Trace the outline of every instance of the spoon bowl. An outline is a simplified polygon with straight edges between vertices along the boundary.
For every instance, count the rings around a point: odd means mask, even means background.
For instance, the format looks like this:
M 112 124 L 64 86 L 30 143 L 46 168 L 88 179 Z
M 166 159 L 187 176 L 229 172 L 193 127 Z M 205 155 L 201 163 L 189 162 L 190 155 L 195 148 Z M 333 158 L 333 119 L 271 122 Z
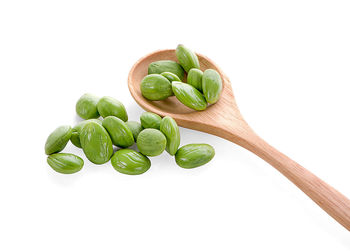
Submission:
M 140 84 L 142 80 L 148 73 L 148 65 L 154 61 L 165 60 L 170 60 L 177 61 L 175 51 L 176 50 L 160 50 L 147 55 L 136 62 L 130 71 L 128 81 L 129 89 L 136 102 L 143 108 L 148 111 L 164 116 L 172 116 L 180 126 L 196 130 L 198 130 L 223 137 L 222 134 L 217 134 L 217 128 L 219 123 L 224 123 L 224 126 L 228 127 L 231 134 L 233 129 L 232 124 L 233 122 L 236 126 L 244 124 L 247 128 L 248 126 L 241 116 L 236 104 L 229 79 L 225 75 L 221 70 L 213 61 L 201 54 L 197 54 L 201 66 L 201 70 L 204 71 L 207 69 L 215 69 L 220 75 L 223 81 L 223 87 L 221 97 L 217 103 L 209 106 L 203 111 L 196 111 L 189 108 L 184 105 L 173 96 L 161 101 L 151 101 L 143 97 L 140 88 Z
M 139 86 L 143 78 L 147 75 L 148 69 L 148 65 L 154 61 L 165 60 L 171 60 L 176 61 L 175 50 L 160 50 L 144 57 L 136 63 L 130 73 L 129 86 L 131 93 L 134 97 L 136 101 L 142 102 L 141 107 L 148 107 L 148 110 L 156 111 L 162 115 L 179 114 L 184 114 L 195 113 L 195 111 L 187 107 L 180 102 L 173 96 L 161 101 L 151 101 L 144 98 L 141 93 Z M 211 61 L 207 58 L 201 55 L 197 55 L 201 63 L 201 70 L 203 71 L 210 68 L 217 70 L 222 75 L 220 69 Z M 224 87 L 225 89 L 225 83 L 223 83 Z
M 213 61 L 203 55 L 197 53 L 202 72 L 209 68 L 216 70 L 221 76 L 223 83 L 222 93 L 218 102 L 208 107 L 203 111 L 195 111 L 185 106 L 174 97 L 161 101 L 152 101 L 145 99 L 142 95 L 140 88 L 140 84 L 142 80 L 148 73 L 148 65 L 154 61 L 165 60 L 170 60 L 177 61 L 175 53 L 175 50 L 159 50 L 147 55 L 136 62 L 130 71 L 128 78 L 128 84 L 131 94 L 137 103 L 147 111 L 155 113 L 163 116 L 170 116 L 175 119 L 179 126 L 201 131 L 221 137 L 237 144 L 245 148 L 263 159 L 274 167 L 285 176 L 331 216 L 348 230 L 350 230 L 350 201 L 342 194 L 297 163 L 271 146 L 258 136 L 249 126 L 243 118 L 236 104 L 229 79 Z

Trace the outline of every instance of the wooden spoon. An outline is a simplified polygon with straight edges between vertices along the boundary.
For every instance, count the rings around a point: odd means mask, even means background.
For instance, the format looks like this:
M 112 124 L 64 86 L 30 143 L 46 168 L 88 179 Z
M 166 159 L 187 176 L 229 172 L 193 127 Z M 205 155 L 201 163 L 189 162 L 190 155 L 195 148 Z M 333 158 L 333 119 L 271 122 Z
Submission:
M 139 105 L 146 110 L 164 116 L 172 116 L 180 126 L 209 133 L 223 138 L 235 143 L 247 149 L 269 163 L 285 176 L 307 195 L 325 211 L 343 226 L 350 231 L 350 200 L 313 174 L 271 146 L 258 136 L 249 126 L 243 118 L 236 104 L 229 79 L 226 76 L 210 59 L 197 53 L 199 59 L 202 71 L 210 68 L 218 71 L 223 81 L 223 90 L 220 99 L 216 104 L 209 106 L 206 110 L 198 112 L 191 109 L 180 103 L 174 96 L 162 101 L 149 101 L 142 96 L 140 89 L 141 80 L 147 75 L 148 65 L 152 62 L 160 60 L 172 60 L 176 61 L 175 50 L 159 50 L 148 55 L 137 61 L 130 71 L 128 78 L 128 84 L 131 94 Z

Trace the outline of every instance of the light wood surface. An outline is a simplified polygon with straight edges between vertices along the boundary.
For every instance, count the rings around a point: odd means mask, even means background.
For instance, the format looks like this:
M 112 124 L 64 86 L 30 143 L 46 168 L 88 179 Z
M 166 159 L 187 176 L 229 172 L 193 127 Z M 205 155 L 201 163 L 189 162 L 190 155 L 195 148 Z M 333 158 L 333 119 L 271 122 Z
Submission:
M 129 89 L 136 102 L 144 109 L 158 114 L 162 116 L 172 116 L 180 126 L 209 133 L 223 138 L 235 143 L 247 149 L 260 157 L 277 169 L 307 195 L 325 211 L 348 230 L 350 230 L 350 200 L 313 174 L 268 144 L 255 133 L 244 120 L 236 104 L 229 79 L 212 61 L 203 55 L 197 54 L 203 71 L 209 68 L 217 70 L 220 74 L 223 80 L 223 91 L 220 99 L 216 104 L 209 106 L 206 110 L 198 112 L 186 107 L 178 101 L 175 97 L 171 97 L 163 101 L 148 101 L 141 95 L 140 86 L 141 81 L 147 74 L 148 65 L 154 61 L 167 59 L 176 61 L 175 50 L 159 50 L 144 57 L 137 61 L 130 71 L 128 78 L 128 83 Z

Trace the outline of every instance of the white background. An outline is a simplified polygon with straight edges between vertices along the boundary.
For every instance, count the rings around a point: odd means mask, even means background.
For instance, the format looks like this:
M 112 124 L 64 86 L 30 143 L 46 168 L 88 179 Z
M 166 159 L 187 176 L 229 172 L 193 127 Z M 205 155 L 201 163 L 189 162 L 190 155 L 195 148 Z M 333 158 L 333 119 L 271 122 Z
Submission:
M 128 176 L 116 172 L 109 163 L 98 167 L 87 161 L 82 171 L 73 175 L 60 175 L 47 165 L 43 147 L 48 134 L 58 126 L 64 124 L 74 125 L 79 119 L 75 114 L 75 102 L 86 91 L 100 96 L 109 95 L 122 101 L 128 109 L 130 120 L 137 120 L 143 110 L 134 102 L 127 88 L 127 76 L 131 67 L 140 57 L 157 49 L 174 48 L 181 43 L 213 59 L 231 79 L 237 102 L 245 118 L 255 131 L 268 142 L 325 180 L 346 195 L 350 197 L 350 121 L 349 117 L 350 53 L 350 1 L 131 1 L 5 1 L 0 2 L 0 78 L 2 114 L 0 136 L 0 251 L 153 251 L 270 251 L 350 251 L 350 233 L 326 214 L 291 183 L 266 163 L 237 145 L 207 134 L 181 128 L 182 143 L 205 142 L 214 146 L 217 154 L 211 163 L 198 169 L 188 170 L 177 167 L 173 159 L 166 153 L 152 159 L 152 168 L 142 176 Z M 64 151 L 82 155 L 82 151 L 69 144 Z

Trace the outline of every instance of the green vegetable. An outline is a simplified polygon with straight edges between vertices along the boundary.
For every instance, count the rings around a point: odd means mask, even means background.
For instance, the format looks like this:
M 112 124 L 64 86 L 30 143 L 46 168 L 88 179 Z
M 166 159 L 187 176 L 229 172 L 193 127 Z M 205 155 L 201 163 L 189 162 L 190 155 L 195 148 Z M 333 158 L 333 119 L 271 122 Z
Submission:
M 99 116 L 99 114 L 97 108 L 97 104 L 99 100 L 100 99 L 96 96 L 91 94 L 84 94 L 84 95 L 80 97 L 76 104 L 76 111 L 79 116 L 84 119 L 98 118 Z
M 100 115 L 104 118 L 108 116 L 115 116 L 126 122 L 128 120 L 128 116 L 124 106 L 121 102 L 111 97 L 105 96 L 101 98 L 97 104 L 97 108 Z
M 61 126 L 55 129 L 48 137 L 45 144 L 45 153 L 48 155 L 58 152 L 62 151 L 64 149 L 68 142 L 70 138 L 72 133 L 72 129 L 71 126 L 65 125 L 66 126 Z
M 52 154 L 47 157 L 47 161 L 48 163 L 52 168 L 54 170 L 57 172 L 65 174 L 70 174 L 75 173 L 81 170 L 84 164 L 84 160 L 79 157 L 73 154 L 63 153 L 55 153 L 57 154 Z
M 133 121 L 130 121 L 126 122 L 127 125 L 131 131 L 133 135 L 134 139 L 135 143 L 139 134 L 143 129 L 142 125 L 138 122 Z
M 111 159 L 111 163 L 115 170 L 124 174 L 133 175 L 137 175 L 141 174 L 145 172 L 150 168 L 151 164 L 150 159 L 140 153 L 130 149 L 123 149 L 115 152 Z
M 159 74 L 151 74 L 146 76 L 145 76 L 141 82 L 141 92 L 143 96 L 147 99 L 152 100 L 162 100 L 168 98 L 168 97 L 173 95 L 171 84 L 168 79 L 163 76 Z
M 150 112 L 143 112 L 141 116 L 140 117 L 141 124 L 144 129 L 149 128 L 160 129 L 160 125 L 162 118 L 158 115 L 154 113 Z
M 222 81 L 220 76 L 218 72 L 212 69 L 208 69 L 204 71 L 202 79 L 202 83 L 203 93 L 207 102 L 211 104 L 212 104 L 216 103 L 219 99 L 222 89 Z
M 87 122 L 80 132 L 80 142 L 83 150 L 87 158 L 92 162 L 96 164 L 102 164 L 108 162 L 111 157 L 113 153 L 113 147 L 111 139 L 108 133 L 105 128 L 98 123 L 94 122 Z
M 207 144 L 189 144 L 184 146 L 179 149 L 178 150 L 175 156 L 176 163 L 181 167 L 184 168 L 194 168 L 203 165 L 207 163 L 214 157 L 215 153 L 215 151 L 213 147 Z
M 78 124 L 74 126 L 72 130 L 72 134 L 70 138 L 70 140 L 76 147 L 81 148 L 80 137 L 80 132 L 82 128 L 83 128 L 85 124 L 92 121 L 95 122 L 100 123 L 98 124 L 102 125 L 102 121 L 98 119 L 90 119 L 88 120 L 82 121 L 78 123 Z
M 106 129 L 110 136 L 114 145 L 124 148 L 128 147 L 134 144 L 134 138 L 132 133 L 130 129 L 125 122 L 118 118 L 114 116 L 108 116 L 103 120 L 102 124 L 105 129 Z
M 170 72 L 164 72 L 162 73 L 161 74 L 161 75 L 168 79 L 170 82 L 171 83 L 173 81 L 181 81 L 179 77 L 177 75 Z
M 191 85 L 200 91 L 202 91 L 202 80 L 203 72 L 201 70 L 194 68 L 193 68 L 188 72 L 187 79 L 187 83 Z
M 179 77 L 182 81 L 184 80 L 184 76 L 185 74 L 183 69 L 180 64 L 177 63 L 177 62 L 169 60 L 161 60 L 159 61 L 153 62 L 149 65 L 148 70 L 148 74 L 160 74 L 164 72 L 170 72 L 174 74 Z
M 181 65 L 186 72 L 189 72 L 190 69 L 195 68 L 200 69 L 200 66 L 198 58 L 196 54 L 189 49 L 184 46 L 185 45 L 179 44 L 176 49 L 176 56 Z
M 150 156 L 155 156 L 159 155 L 165 150 L 166 146 L 166 138 L 162 132 L 156 129 L 148 128 L 150 129 L 145 129 L 139 133 L 137 140 L 137 146 L 140 152 L 145 155 Z
M 178 126 L 174 119 L 168 116 L 165 116 L 162 120 L 160 124 L 160 129 L 162 133 L 166 136 L 167 143 L 166 148 L 167 152 L 171 155 L 175 155 L 176 151 L 177 151 L 180 144 L 180 134 Z
M 207 103 L 203 95 L 197 89 L 190 85 L 185 83 L 177 82 L 172 82 L 172 88 L 175 95 L 178 100 L 185 105 L 193 109 L 198 110 L 202 110 L 206 109 L 207 105 Z

